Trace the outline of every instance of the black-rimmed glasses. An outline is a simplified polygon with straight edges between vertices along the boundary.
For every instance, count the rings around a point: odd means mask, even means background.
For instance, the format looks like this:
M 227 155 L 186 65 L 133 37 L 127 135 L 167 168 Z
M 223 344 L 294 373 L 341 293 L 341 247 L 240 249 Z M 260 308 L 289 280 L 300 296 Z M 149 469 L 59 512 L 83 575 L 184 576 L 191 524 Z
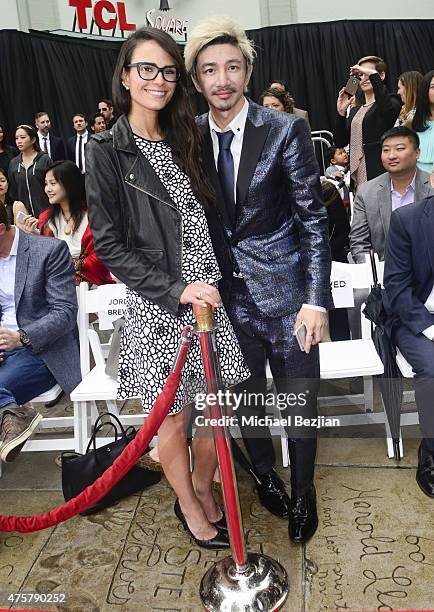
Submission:
M 162 67 L 158 67 L 156 64 L 148 62 L 137 62 L 139 63 L 130 64 L 126 65 L 126 68 L 136 67 L 139 77 L 144 80 L 153 80 L 157 77 L 160 71 L 165 81 L 169 82 L 175 82 L 179 80 L 180 74 L 178 70 L 175 65 L 169 65 Z

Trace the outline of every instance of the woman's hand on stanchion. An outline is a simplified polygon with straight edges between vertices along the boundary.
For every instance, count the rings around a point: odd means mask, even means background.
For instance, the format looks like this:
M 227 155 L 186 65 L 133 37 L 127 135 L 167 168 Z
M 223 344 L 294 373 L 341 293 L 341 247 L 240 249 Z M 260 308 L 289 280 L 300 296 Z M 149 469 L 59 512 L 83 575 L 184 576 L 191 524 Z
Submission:
M 180 303 L 185 304 L 200 305 L 205 307 L 208 304 L 214 307 L 220 306 L 222 302 L 221 297 L 217 289 L 211 285 L 198 281 L 187 285 L 180 298 Z

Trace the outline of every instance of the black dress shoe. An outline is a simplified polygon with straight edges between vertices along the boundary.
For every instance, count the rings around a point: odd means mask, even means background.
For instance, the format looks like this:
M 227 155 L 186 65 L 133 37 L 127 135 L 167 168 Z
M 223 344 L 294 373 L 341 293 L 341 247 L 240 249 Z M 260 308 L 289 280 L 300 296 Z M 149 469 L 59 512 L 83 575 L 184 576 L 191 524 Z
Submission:
M 281 518 L 289 518 L 290 501 L 285 489 L 285 485 L 273 469 L 271 471 L 264 475 L 260 476 L 261 482 L 257 484 L 258 495 L 261 503 L 269 512 Z
M 434 455 L 423 451 L 422 442 L 419 447 L 418 458 L 418 466 L 416 474 L 416 482 L 424 493 L 429 497 L 434 498 Z
M 179 499 L 175 500 L 174 510 L 175 514 L 185 529 L 189 534 L 196 544 L 197 546 L 208 549 L 217 550 L 231 547 L 228 538 L 228 533 L 224 532 L 217 528 L 217 534 L 213 538 L 206 540 L 201 540 L 195 537 L 191 531 L 186 520 L 179 503 Z
M 312 485 L 305 495 L 295 496 L 291 497 L 291 504 L 288 531 L 290 539 L 296 543 L 301 543 L 305 542 L 311 538 L 315 532 L 318 526 L 318 520 L 316 504 L 316 496 L 315 487 Z

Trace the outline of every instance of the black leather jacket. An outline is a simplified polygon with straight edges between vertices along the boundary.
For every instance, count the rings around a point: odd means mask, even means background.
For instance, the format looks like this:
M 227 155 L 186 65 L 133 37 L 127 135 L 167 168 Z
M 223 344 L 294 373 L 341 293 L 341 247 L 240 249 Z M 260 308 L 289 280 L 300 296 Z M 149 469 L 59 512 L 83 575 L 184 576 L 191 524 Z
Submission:
M 110 130 L 93 136 L 86 146 L 86 190 L 90 225 L 97 255 L 112 273 L 122 282 L 145 298 L 157 304 L 174 315 L 179 314 L 179 299 L 187 284 L 182 279 L 182 257 L 183 227 L 181 214 L 163 186 L 152 167 L 137 147 L 127 118 L 122 115 Z

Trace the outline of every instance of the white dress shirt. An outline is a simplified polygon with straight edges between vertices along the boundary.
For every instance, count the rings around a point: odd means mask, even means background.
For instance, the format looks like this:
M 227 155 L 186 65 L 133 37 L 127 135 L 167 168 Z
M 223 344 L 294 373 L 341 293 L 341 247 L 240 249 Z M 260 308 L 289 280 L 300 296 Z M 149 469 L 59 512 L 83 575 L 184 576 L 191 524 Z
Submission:
M 76 134 L 75 159 L 76 166 L 79 167 L 79 150 L 80 136 L 82 136 L 81 144 L 82 150 L 82 172 L 84 175 L 86 166 L 85 162 L 85 158 L 84 147 L 88 140 L 89 136 L 89 132 L 87 130 L 82 134 Z
M 249 103 L 245 98 L 243 107 L 230 123 L 223 129 L 217 125 L 212 115 L 211 110 L 208 114 L 208 118 L 213 148 L 214 158 L 215 164 L 217 169 L 219 150 L 219 141 L 217 136 L 217 132 L 233 131 L 234 135 L 230 147 L 234 163 L 234 200 L 236 203 L 236 191 L 237 179 L 242 150 L 245 127 L 249 108 Z M 322 312 L 326 312 L 325 308 L 313 305 L 304 304 L 301 306 Z
M 38 131 L 39 144 L 40 144 L 41 151 L 45 152 L 45 137 L 47 140 L 47 152 L 50 158 L 51 158 L 51 152 L 50 135 L 45 136 Z
M 0 257 L 0 297 L 1 315 L 0 326 L 12 330 L 17 330 L 18 326 L 16 318 L 15 293 L 15 278 L 17 254 L 19 239 L 19 231 L 15 227 L 15 235 L 9 256 L 5 257 Z
M 219 141 L 217 136 L 217 132 L 223 132 L 232 131 L 234 134 L 230 147 L 234 163 L 234 200 L 236 203 L 236 191 L 237 179 L 241 156 L 244 135 L 245 125 L 248 113 L 249 105 L 247 99 L 245 99 L 244 104 L 241 110 L 231 122 L 222 130 L 216 123 L 210 111 L 208 115 L 211 136 L 212 140 L 214 157 L 216 168 L 217 169 L 219 150 Z

